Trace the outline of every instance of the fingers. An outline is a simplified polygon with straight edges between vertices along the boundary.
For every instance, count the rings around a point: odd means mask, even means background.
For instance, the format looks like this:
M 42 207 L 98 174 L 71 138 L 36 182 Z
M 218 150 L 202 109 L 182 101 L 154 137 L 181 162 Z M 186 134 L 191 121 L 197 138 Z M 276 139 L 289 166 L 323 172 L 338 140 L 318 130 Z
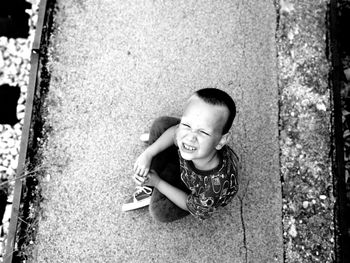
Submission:
M 142 176 L 140 176 L 136 174 L 134 174 L 133 177 L 134 180 L 137 185 L 143 185 L 144 181 L 145 183 L 146 178 Z
M 142 166 L 138 166 L 140 165 L 135 164 L 134 169 L 135 174 L 142 176 L 146 176 L 148 174 L 149 170 L 149 168 Z
M 136 184 L 142 186 L 146 184 L 147 186 L 148 181 L 149 183 L 150 178 L 149 176 L 145 177 L 140 176 L 135 174 L 133 177 L 134 180 Z

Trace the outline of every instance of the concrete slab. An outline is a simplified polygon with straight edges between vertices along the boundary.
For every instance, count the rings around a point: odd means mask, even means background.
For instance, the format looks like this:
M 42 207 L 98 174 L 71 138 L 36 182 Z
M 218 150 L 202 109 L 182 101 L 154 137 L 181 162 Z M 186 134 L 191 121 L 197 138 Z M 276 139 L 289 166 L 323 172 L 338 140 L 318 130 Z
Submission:
M 58 1 L 59 9 L 56 16 L 57 29 L 54 35 L 51 56 L 52 81 L 46 105 L 48 110 L 47 125 L 52 127 L 43 150 L 43 166 L 47 167 L 48 179 L 44 184 L 43 217 L 37 239 L 37 262 L 283 262 L 283 245 L 281 221 L 281 190 L 279 174 L 278 121 L 278 101 L 275 40 L 276 16 L 273 1 L 150 1 L 82 0 L 71 3 Z M 138 140 L 139 134 L 147 130 L 155 117 L 162 115 L 180 116 L 186 98 L 195 90 L 207 86 L 214 86 L 229 92 L 237 102 L 238 114 L 233 127 L 231 145 L 240 155 L 243 168 L 241 188 L 237 198 L 210 219 L 201 222 L 191 217 L 170 224 L 158 224 L 151 219 L 146 208 L 125 214 L 120 211 L 121 204 L 135 188 L 131 179 L 133 161 L 144 147 Z

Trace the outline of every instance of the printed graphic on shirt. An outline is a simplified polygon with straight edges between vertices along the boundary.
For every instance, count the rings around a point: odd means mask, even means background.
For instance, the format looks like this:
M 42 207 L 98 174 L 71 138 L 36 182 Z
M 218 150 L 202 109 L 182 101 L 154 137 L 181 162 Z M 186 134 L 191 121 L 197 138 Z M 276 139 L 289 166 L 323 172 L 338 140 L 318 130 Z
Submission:
M 181 178 L 191 192 L 187 200 L 187 206 L 191 214 L 201 219 L 205 219 L 211 216 L 219 206 L 224 206 L 230 202 L 236 194 L 238 190 L 238 158 L 231 148 L 225 145 L 220 152 L 223 159 L 220 167 L 214 168 L 212 175 L 206 172 L 202 174 L 194 168 L 192 163 L 183 159 L 179 152 Z

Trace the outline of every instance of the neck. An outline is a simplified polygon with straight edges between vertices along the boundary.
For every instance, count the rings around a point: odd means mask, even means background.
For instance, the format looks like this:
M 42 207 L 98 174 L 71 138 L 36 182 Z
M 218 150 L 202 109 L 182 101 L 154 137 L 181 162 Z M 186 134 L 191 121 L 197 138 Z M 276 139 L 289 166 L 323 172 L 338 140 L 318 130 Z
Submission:
M 208 157 L 210 158 L 203 160 L 193 160 L 193 163 L 196 168 L 200 170 L 211 170 L 215 168 L 219 163 L 219 159 L 217 151 L 216 151 L 212 154 L 213 155 Z

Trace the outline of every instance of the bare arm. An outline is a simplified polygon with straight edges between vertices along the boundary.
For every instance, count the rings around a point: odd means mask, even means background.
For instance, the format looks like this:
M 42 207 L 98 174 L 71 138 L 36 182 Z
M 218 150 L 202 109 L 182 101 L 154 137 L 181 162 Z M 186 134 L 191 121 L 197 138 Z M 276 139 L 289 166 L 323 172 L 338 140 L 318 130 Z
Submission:
M 187 203 L 187 199 L 188 195 L 183 191 L 173 186 L 165 181 L 161 179 L 160 180 L 157 186 L 156 187 L 161 193 L 168 197 L 168 199 L 172 201 L 174 203 L 179 207 L 184 210 L 188 211 L 186 203 Z
M 174 137 L 177 126 L 178 125 L 175 125 L 166 130 L 155 142 L 146 149 L 153 157 L 156 155 L 169 147 L 174 144 Z
M 141 154 L 137 159 L 135 163 L 134 168 L 135 174 L 145 177 L 149 171 L 152 159 L 156 155 L 169 147 L 174 144 L 174 137 L 177 126 L 178 125 L 175 125 L 166 130 L 160 137 Z
M 152 170 L 148 173 L 148 177 L 144 184 L 147 185 L 156 187 L 156 188 L 170 200 L 180 208 L 184 210 L 188 211 L 187 204 L 187 200 L 188 194 L 183 191 L 165 181 L 159 177 L 157 173 L 153 170 Z

